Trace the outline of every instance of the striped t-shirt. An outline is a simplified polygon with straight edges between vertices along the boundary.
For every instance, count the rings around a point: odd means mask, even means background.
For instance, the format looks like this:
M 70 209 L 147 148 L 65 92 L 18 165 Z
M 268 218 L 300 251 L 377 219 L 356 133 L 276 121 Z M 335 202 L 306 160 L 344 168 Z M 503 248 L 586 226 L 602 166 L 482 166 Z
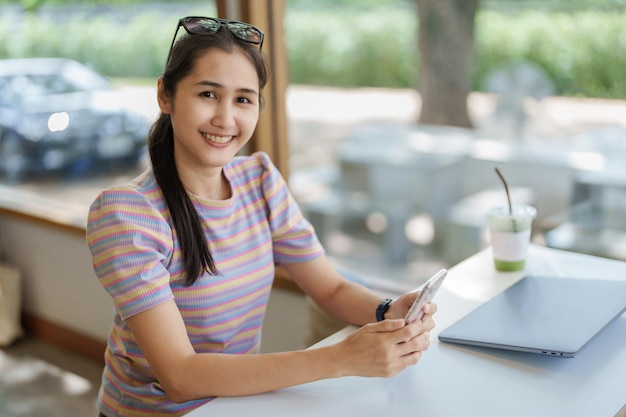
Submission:
M 266 154 L 260 152 L 246 157 L 237 157 L 224 168 L 224 173 L 232 188 L 231 199 L 218 201 L 191 196 L 202 222 L 210 250 L 220 275 L 203 274 L 191 287 L 184 286 L 185 278 L 180 249 L 167 205 L 152 172 L 147 171 L 127 185 L 109 188 L 101 193 L 91 206 L 87 229 L 87 242 L 92 253 L 94 270 L 100 282 L 113 299 L 116 311 L 105 355 L 105 364 L 99 396 L 99 410 L 109 417 L 124 416 L 141 416 L 182 415 L 210 400 L 206 399 L 177 404 L 167 398 L 124 320 L 131 316 L 173 299 L 178 307 L 195 351 L 239 354 L 258 353 L 261 339 L 261 327 L 274 276 L 274 265 L 311 260 L 321 255 L 323 250 L 309 222 L 304 219 L 285 182 Z

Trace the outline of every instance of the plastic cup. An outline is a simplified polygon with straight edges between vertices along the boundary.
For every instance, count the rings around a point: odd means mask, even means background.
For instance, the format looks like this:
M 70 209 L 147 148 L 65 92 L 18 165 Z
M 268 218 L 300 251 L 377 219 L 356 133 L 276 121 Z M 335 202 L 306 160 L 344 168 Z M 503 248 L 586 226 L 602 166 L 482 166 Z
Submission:
M 491 208 L 488 212 L 489 226 L 489 233 L 493 254 L 495 268 L 500 271 L 519 271 L 524 269 L 527 255 L 527 251 L 530 241 L 532 221 L 536 216 L 536 210 L 533 206 L 519 204 L 512 207 L 512 213 L 508 206 Z

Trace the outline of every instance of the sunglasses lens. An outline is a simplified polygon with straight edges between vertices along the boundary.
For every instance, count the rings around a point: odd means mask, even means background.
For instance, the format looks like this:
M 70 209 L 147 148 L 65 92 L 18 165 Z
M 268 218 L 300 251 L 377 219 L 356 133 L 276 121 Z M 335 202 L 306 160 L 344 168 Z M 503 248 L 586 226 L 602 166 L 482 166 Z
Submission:
M 216 33 L 220 29 L 221 23 L 213 19 L 205 18 L 188 18 L 184 20 L 184 24 L 188 31 L 197 34 L 209 33 L 210 34 Z
M 261 44 L 263 37 L 262 33 L 257 29 L 249 24 L 243 23 L 233 22 L 229 22 L 227 25 L 231 32 L 241 39 L 250 43 L 257 44 Z

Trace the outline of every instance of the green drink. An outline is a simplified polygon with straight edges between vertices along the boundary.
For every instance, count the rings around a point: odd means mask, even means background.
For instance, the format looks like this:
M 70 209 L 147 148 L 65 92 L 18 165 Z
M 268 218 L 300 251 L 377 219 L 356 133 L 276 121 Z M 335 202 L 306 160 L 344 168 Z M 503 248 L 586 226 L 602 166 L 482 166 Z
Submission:
M 528 205 L 513 205 L 512 210 L 508 207 L 496 207 L 488 211 L 489 221 L 489 231 L 494 260 L 494 265 L 497 270 L 502 271 L 519 271 L 524 269 L 526 260 L 527 250 L 530 240 L 532 222 L 536 215 L 536 209 Z

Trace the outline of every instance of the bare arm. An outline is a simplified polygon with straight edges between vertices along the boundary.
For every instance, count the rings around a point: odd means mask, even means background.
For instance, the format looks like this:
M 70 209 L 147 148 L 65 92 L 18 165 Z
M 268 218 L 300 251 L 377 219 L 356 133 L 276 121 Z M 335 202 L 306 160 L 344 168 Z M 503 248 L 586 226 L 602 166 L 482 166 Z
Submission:
M 326 257 L 323 256 L 307 262 L 283 265 L 292 279 L 325 311 L 337 318 L 351 324 L 362 325 L 376 321 L 375 310 L 383 298 L 364 286 L 347 280 L 338 273 Z M 385 316 L 387 318 L 398 319 L 404 317 L 418 294 L 417 292 L 405 294 L 394 301 Z M 425 310 L 426 315 L 422 320 L 427 331 L 435 326 L 431 316 L 436 312 L 436 305 L 430 303 Z
M 421 351 L 428 347 L 428 335 L 421 323 L 405 326 L 403 320 L 389 320 L 365 326 L 341 342 L 330 346 L 312 350 L 267 354 L 234 355 L 228 354 L 197 354 L 190 343 L 182 319 L 174 302 L 170 301 L 127 319 L 130 328 L 162 387 L 173 401 L 179 402 L 215 396 L 234 396 L 260 393 L 322 379 L 349 375 L 372 376 L 390 376 L 417 362 L 421 356 Z
M 383 298 L 362 285 L 344 279 L 335 269 L 324 255 L 313 260 L 306 262 L 282 265 L 296 284 L 324 310 L 338 319 L 354 325 L 362 325 L 376 321 L 375 310 Z

